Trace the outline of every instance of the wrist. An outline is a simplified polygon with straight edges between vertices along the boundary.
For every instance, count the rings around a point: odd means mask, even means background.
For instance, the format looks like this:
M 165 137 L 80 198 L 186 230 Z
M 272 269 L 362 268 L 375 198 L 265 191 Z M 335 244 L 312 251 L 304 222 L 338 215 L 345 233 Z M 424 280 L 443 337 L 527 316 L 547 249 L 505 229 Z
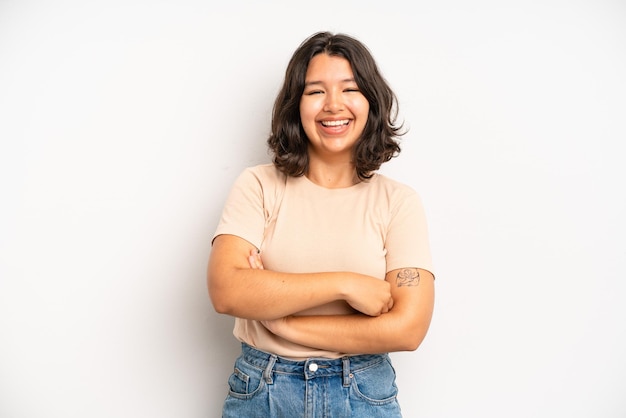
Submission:
M 350 272 L 341 273 L 339 279 L 336 281 L 337 285 L 338 299 L 349 302 L 352 295 L 354 295 L 353 286 L 356 281 L 355 278 L 357 274 Z

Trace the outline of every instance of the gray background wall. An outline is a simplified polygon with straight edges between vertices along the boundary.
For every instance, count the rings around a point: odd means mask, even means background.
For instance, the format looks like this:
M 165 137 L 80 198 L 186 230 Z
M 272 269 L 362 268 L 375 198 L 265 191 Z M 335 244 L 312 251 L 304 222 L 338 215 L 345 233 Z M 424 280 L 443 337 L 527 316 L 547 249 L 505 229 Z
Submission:
M 406 417 L 626 417 L 626 304 L 624 154 L 626 101 L 626 5 L 620 1 L 465 1 L 369 2 L 233 1 L 227 5 L 198 0 L 162 1 L 0 1 L 0 416 L 10 418 L 53 417 L 217 417 L 238 346 L 231 335 L 232 319 L 214 314 L 206 294 L 205 271 L 211 236 L 231 182 L 245 166 L 268 161 L 264 145 L 272 103 L 290 55 L 304 37 L 322 28 L 356 35 L 369 46 L 400 99 L 402 117 L 410 128 L 401 155 L 381 170 L 418 189 L 426 205 L 437 272 L 437 303 L 431 330 L 418 352 L 393 354 Z

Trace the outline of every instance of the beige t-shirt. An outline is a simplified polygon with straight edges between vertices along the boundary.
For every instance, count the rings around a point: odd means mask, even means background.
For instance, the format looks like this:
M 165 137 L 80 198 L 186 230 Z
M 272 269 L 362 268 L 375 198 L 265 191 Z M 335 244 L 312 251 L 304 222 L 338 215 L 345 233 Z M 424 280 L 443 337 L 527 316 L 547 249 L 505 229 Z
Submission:
M 375 174 L 371 179 L 347 188 L 329 189 L 317 185 L 305 177 L 287 177 L 270 163 L 245 169 L 234 184 L 226 203 L 214 237 L 223 234 L 232 234 L 247 240 L 260 250 L 265 269 L 293 273 L 339 271 L 351 271 L 384 279 L 387 272 L 398 268 L 411 267 L 424 269 L 433 272 L 425 215 L 420 198 L 414 190 L 407 186 L 380 174 Z M 237 339 L 261 350 L 281 356 L 297 359 L 312 357 L 338 358 L 346 354 L 322 350 L 292 343 L 271 333 L 258 321 L 236 318 L 233 333 Z M 339 301 L 298 313 L 299 315 L 324 314 L 347 314 L 355 312 L 345 301 Z

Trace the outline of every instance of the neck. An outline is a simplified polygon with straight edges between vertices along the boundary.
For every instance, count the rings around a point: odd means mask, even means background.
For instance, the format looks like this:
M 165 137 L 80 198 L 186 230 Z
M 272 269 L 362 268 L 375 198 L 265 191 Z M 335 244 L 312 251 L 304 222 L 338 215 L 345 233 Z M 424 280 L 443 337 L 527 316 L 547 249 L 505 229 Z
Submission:
M 350 187 L 360 182 L 355 169 L 351 163 L 333 164 L 332 165 L 312 162 L 310 162 L 308 170 L 306 174 L 307 178 L 317 185 L 328 188 L 343 188 Z

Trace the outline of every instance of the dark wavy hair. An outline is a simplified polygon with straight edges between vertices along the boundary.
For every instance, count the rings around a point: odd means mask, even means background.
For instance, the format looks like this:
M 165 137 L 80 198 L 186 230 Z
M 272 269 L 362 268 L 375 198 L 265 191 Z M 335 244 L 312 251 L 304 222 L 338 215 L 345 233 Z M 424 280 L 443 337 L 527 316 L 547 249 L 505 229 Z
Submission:
M 293 54 L 286 69 L 284 83 L 275 100 L 272 114 L 271 133 L 267 141 L 275 166 L 287 175 L 294 176 L 301 176 L 305 174 L 309 165 L 308 140 L 301 122 L 299 106 L 305 85 L 305 77 L 310 60 L 315 56 L 322 53 L 347 59 L 351 66 L 356 84 L 369 103 L 369 112 L 367 122 L 361 137 L 355 145 L 353 152 L 353 161 L 358 177 L 362 180 L 370 178 L 381 165 L 400 153 L 399 138 L 406 133 L 401 125 L 396 125 L 397 109 L 397 98 L 380 72 L 372 54 L 363 43 L 345 34 L 333 34 L 329 32 L 318 32 L 303 41 Z

